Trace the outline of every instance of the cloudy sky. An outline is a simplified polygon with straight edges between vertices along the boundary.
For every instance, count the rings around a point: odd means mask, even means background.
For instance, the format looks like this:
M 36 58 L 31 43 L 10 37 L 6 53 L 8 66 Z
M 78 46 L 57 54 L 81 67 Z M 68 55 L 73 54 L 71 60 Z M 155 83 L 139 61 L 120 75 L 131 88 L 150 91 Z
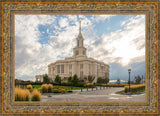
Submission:
M 72 56 L 73 48 L 76 44 L 76 38 L 78 34 L 79 24 L 79 20 L 81 20 L 82 26 L 82 32 L 84 39 L 84 45 L 87 49 L 87 53 L 88 57 L 92 57 L 97 60 L 102 61 L 110 65 L 110 79 L 115 81 L 118 77 L 122 80 L 128 80 L 128 68 L 132 68 L 131 76 L 131 80 L 133 80 L 133 77 L 137 75 L 145 75 L 145 15 L 16 15 L 15 18 L 15 78 L 19 79 L 28 80 L 34 80 L 35 75 L 47 73 L 47 65 L 57 60 Z

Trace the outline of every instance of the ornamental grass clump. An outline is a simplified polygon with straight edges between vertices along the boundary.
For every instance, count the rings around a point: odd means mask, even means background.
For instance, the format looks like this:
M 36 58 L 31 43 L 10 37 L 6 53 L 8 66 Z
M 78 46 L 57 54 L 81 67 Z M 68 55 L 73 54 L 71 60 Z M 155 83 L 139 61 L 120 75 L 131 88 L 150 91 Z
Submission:
M 94 86 L 93 83 L 88 83 L 84 86 L 89 87 L 93 87 Z
M 31 85 L 27 85 L 27 89 L 32 89 L 32 85 L 30 84 Z
M 36 89 L 34 89 L 32 93 L 32 95 L 31 100 L 34 101 L 40 101 L 41 99 L 41 93 Z
M 106 87 L 123 87 L 129 84 L 106 84 Z
M 27 85 L 27 89 L 31 92 L 33 91 L 33 88 L 31 84 L 29 85 Z
M 106 84 L 101 84 L 101 86 L 106 87 L 108 85 Z
M 43 84 L 41 87 L 42 94 L 43 93 L 47 93 L 48 91 L 48 85 L 47 84 Z
M 29 101 L 29 98 L 30 94 L 29 90 L 25 89 L 17 88 L 15 88 L 15 101 Z
M 48 84 L 48 93 L 52 93 L 53 85 L 52 84 Z
M 136 93 L 136 92 L 140 92 L 145 90 L 145 84 L 139 84 L 137 85 L 132 85 L 130 86 L 131 92 Z M 124 87 L 125 91 L 126 94 L 129 90 L 129 86 L 128 85 Z

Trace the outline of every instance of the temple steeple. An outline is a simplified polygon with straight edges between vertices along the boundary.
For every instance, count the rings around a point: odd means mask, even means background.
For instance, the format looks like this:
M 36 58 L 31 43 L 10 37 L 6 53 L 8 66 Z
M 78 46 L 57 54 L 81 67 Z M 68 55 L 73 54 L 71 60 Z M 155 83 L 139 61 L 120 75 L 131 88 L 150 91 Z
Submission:
M 86 49 L 83 45 L 83 39 L 84 41 L 81 31 L 81 21 L 79 21 L 79 33 L 77 39 L 76 37 L 77 41 L 77 45 L 74 49 L 74 56 L 85 55 L 86 55 Z
M 79 21 L 79 35 L 81 32 L 81 21 Z
M 79 21 L 79 34 L 77 38 L 77 47 L 83 47 L 83 37 L 81 31 L 81 21 Z

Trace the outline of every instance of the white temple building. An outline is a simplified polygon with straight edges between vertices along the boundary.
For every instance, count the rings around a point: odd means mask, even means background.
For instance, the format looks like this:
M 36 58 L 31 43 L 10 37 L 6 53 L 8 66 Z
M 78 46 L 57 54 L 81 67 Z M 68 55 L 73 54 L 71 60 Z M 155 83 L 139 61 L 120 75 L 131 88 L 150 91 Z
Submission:
M 96 77 L 95 78 L 93 81 L 93 82 L 97 82 L 97 78 L 99 77 L 104 78 L 108 78 L 109 80 L 109 65 L 103 62 L 99 61 L 96 60 L 92 58 L 88 58 L 87 55 L 87 50 L 84 46 L 83 41 L 84 43 L 84 39 L 81 32 L 81 20 L 79 23 L 79 33 L 77 39 L 76 37 L 77 43 L 76 47 L 73 48 L 73 56 L 66 58 L 63 60 L 57 60 L 57 61 L 52 63 L 48 65 L 48 74 L 49 78 L 53 80 L 54 81 L 56 77 L 56 75 L 58 75 L 62 78 L 61 79 L 65 81 L 69 77 L 74 75 L 75 73 L 78 77 L 80 81 L 81 80 L 87 81 L 87 77 L 90 76 Z M 41 80 L 43 80 L 43 75 L 36 75 L 36 81 Z

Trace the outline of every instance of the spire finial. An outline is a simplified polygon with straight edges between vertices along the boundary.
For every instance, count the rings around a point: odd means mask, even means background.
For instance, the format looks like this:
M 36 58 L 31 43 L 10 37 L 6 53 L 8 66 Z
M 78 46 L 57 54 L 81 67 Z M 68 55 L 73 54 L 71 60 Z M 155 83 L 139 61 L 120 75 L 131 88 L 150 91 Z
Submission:
M 81 33 L 81 21 L 79 21 L 79 33 Z

